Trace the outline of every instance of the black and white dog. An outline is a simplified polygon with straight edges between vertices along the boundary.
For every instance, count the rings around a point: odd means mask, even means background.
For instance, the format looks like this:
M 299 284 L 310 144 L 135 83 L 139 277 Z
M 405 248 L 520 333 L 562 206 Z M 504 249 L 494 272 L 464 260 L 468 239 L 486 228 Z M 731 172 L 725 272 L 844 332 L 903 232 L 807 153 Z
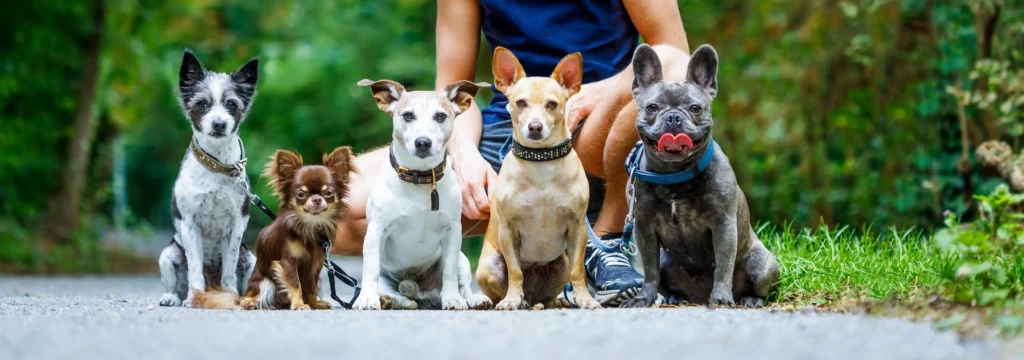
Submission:
M 242 244 L 242 236 L 249 219 L 248 178 L 245 169 L 246 160 L 238 129 L 252 104 L 258 73 L 258 60 L 254 58 L 230 74 L 206 71 L 191 51 L 185 50 L 179 74 L 179 102 L 192 125 L 193 139 L 183 160 L 173 189 L 171 204 L 175 234 L 169 246 L 162 251 L 159 260 L 161 279 L 166 291 L 160 300 L 160 305 L 206 308 L 235 308 L 238 294 L 246 285 L 255 263 L 255 256 Z

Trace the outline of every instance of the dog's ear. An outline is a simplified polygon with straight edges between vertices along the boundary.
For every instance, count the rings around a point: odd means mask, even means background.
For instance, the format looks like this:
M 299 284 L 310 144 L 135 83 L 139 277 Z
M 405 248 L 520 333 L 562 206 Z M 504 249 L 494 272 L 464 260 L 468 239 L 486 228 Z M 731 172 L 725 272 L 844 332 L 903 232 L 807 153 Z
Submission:
M 231 80 L 237 85 L 235 91 L 238 96 L 241 97 L 246 106 L 249 104 L 255 92 L 255 88 L 258 77 L 259 62 L 258 58 L 252 58 L 241 67 L 230 74 Z
M 391 80 L 384 80 L 372 81 L 364 78 L 357 83 L 358 86 L 370 86 L 377 105 L 381 110 L 390 114 L 393 110 L 394 104 L 404 95 L 406 91 L 403 85 Z
M 507 89 L 526 76 L 525 71 L 515 55 L 509 50 L 503 47 L 497 46 L 494 52 L 492 66 L 492 72 L 495 79 L 495 86 L 500 92 L 505 93 Z
M 179 89 L 184 98 L 185 103 L 190 97 L 192 88 L 205 79 L 205 70 L 199 61 L 190 49 L 185 49 L 182 58 L 181 66 L 179 72 Z
M 569 91 L 570 97 L 580 91 L 582 80 L 582 58 L 581 53 L 577 52 L 565 56 L 558 64 L 550 76 L 555 80 L 564 88 Z
M 717 95 L 717 74 L 719 61 L 715 49 L 709 45 L 706 44 L 699 47 L 691 57 L 688 65 L 686 81 L 694 83 L 700 86 L 709 95 L 713 98 Z
M 632 64 L 634 76 L 632 84 L 632 90 L 634 97 L 638 96 L 645 89 L 658 82 L 662 81 L 663 75 L 662 64 L 657 54 L 652 47 L 646 44 L 641 44 L 635 51 L 633 57 Z
M 276 194 L 282 202 L 286 199 L 289 192 L 289 188 L 294 180 L 298 171 L 303 166 L 301 156 L 290 151 L 282 150 L 277 150 L 271 157 L 263 172 L 262 176 L 266 178 Z
M 469 108 L 473 99 L 481 88 L 491 87 L 491 85 L 485 82 L 474 83 L 474 82 L 463 80 L 459 80 L 445 86 L 443 90 L 445 97 L 456 106 L 456 115 L 460 114 Z
M 350 147 L 346 146 L 336 147 L 330 154 L 324 154 L 323 159 L 323 163 L 330 171 L 335 182 L 336 192 L 338 192 L 339 198 L 344 197 L 347 190 L 347 185 L 349 181 L 350 172 L 356 172 L 352 165 L 352 152 Z

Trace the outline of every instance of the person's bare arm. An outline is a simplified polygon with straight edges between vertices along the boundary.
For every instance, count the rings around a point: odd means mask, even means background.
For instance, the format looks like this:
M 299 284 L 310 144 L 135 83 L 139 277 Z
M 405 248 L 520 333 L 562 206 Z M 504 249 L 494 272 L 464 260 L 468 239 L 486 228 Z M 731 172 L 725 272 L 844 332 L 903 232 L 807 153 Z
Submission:
M 662 56 L 663 65 L 666 71 L 677 69 L 679 64 L 684 67 L 690 53 L 677 2 L 673 0 L 623 0 L 624 6 L 632 22 L 646 43 L 655 46 L 655 50 Z M 572 97 L 567 104 L 567 119 L 572 129 L 579 120 L 589 116 L 601 103 L 610 102 L 617 104 L 625 104 L 631 100 L 632 67 L 630 65 L 615 76 L 596 82 L 583 85 L 581 92 Z
M 646 43 L 653 46 L 660 45 L 669 45 L 678 49 L 689 55 L 690 52 L 677 1 L 673 0 L 625 0 L 623 3 L 632 22 Z
M 436 28 L 436 62 L 437 72 L 436 85 L 439 90 L 449 83 L 460 80 L 474 81 L 480 41 L 480 8 L 477 0 L 439 0 Z M 449 153 L 452 159 L 452 165 L 458 176 L 463 196 L 463 215 L 472 219 L 486 218 L 489 211 L 489 201 L 487 189 L 496 177 L 494 171 L 479 153 L 478 147 L 482 129 L 482 119 L 479 107 L 474 101 L 468 110 L 455 118 L 454 130 L 448 146 Z

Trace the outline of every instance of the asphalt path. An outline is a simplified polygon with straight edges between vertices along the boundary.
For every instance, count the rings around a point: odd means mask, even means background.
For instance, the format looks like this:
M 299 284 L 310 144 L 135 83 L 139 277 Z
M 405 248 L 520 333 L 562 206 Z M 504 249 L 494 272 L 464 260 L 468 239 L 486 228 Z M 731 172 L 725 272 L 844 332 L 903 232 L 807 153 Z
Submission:
M 366 312 L 341 310 L 309 311 L 216 311 L 161 307 L 156 304 L 162 291 L 157 275 L 139 276 L 81 277 L 0 277 L 0 359 L 289 359 L 559 359 L 936 359 L 1016 358 L 1009 347 L 997 340 L 962 340 L 953 332 L 936 330 L 932 324 L 858 315 L 730 309 L 682 308 L 518 311 L 388 311 Z M 358 269 L 358 261 L 344 260 L 345 269 Z

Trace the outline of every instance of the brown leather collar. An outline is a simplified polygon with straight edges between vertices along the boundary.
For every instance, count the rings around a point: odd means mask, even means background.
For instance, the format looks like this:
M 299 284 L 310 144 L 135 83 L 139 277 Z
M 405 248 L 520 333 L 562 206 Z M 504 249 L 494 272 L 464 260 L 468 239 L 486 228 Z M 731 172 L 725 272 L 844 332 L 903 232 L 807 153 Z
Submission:
M 233 165 L 227 165 L 222 163 L 214 157 L 205 151 L 199 146 L 194 136 L 191 141 L 190 148 L 196 160 L 205 167 L 211 171 L 224 174 L 231 177 L 237 177 L 245 173 L 245 168 L 247 161 L 243 144 L 241 138 L 239 138 L 239 145 L 241 149 L 241 158 L 239 162 Z
M 397 173 L 399 178 L 404 181 L 415 184 L 435 184 L 443 178 L 445 168 L 447 155 L 438 166 L 430 170 L 412 170 L 399 166 L 393 152 L 393 147 L 389 152 L 390 163 Z

